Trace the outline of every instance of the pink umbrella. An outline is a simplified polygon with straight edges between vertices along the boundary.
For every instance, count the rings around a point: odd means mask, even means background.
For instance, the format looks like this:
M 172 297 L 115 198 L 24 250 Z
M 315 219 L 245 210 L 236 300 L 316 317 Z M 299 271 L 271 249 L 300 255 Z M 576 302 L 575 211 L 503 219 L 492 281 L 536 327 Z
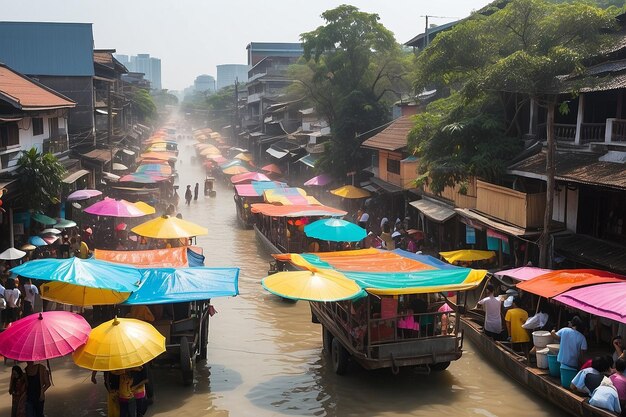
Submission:
M 246 173 L 231 176 L 231 183 L 235 184 L 254 181 L 271 181 L 267 176 L 261 173 L 255 172 L 250 172 Z
M 326 185 L 332 181 L 332 179 L 329 175 L 325 174 L 321 174 L 321 175 L 314 177 L 310 179 L 303 184 L 306 186 L 322 186 Z
M 209 160 L 211 160 L 217 163 L 218 164 L 223 164 L 229 160 L 227 159 L 221 155 L 210 155 L 206 158 Z
M 87 341 L 91 328 L 85 319 L 78 314 L 62 311 L 51 311 L 36 314 L 32 314 L 13 323 L 4 331 L 0 335 L 0 354 L 8 358 L 19 361 L 39 361 L 64 356 L 76 350 Z
M 42 237 L 42 239 L 49 245 L 51 245 L 56 242 L 59 238 L 59 236 L 55 235 L 47 235 Z
M 261 168 L 262 170 L 270 173 L 274 173 L 279 175 L 282 174 L 282 170 L 275 164 L 268 164 L 270 165 L 266 165 Z
M 99 196 L 103 193 L 101 191 L 88 189 L 82 189 L 84 190 L 79 190 L 72 193 L 67 197 L 67 201 L 79 201 L 88 199 L 94 197 Z
M 573 308 L 582 310 L 591 314 L 617 321 L 621 323 L 626 323 L 626 282 L 621 282 L 617 283 L 607 283 L 587 286 L 567 291 L 555 297 L 554 300 L 562 303 Z
M 104 216 L 128 218 L 139 217 L 145 216 L 145 213 L 133 204 L 125 200 L 119 200 L 108 198 L 107 198 L 90 206 L 84 210 L 87 213 L 100 216 Z
M 535 267 L 521 267 L 517 268 L 496 272 L 495 275 L 499 277 L 506 276 L 514 279 L 518 281 L 525 281 L 547 273 L 552 272 L 552 270 L 539 268 Z

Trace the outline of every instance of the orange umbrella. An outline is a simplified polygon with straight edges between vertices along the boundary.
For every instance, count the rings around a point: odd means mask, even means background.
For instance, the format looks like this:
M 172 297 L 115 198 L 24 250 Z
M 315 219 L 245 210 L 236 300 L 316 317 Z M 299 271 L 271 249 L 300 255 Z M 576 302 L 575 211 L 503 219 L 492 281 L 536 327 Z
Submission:
M 270 164 L 262 167 L 261 169 L 266 172 L 278 174 L 282 174 L 282 172 L 280 168 L 275 164 Z
M 242 166 L 236 165 L 223 169 L 223 173 L 228 175 L 232 175 L 241 174 L 249 172 L 249 170 Z

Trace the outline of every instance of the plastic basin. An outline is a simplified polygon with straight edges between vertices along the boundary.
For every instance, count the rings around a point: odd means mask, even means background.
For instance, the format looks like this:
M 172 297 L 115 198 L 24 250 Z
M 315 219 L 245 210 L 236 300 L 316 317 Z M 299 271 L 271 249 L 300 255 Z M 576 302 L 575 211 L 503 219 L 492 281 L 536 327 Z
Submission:
M 560 373 L 561 383 L 562 387 L 567 388 L 571 387 L 570 386 L 571 382 L 577 374 L 578 370 L 563 364 L 563 365 L 560 366 Z
M 544 348 L 549 344 L 553 342 L 553 338 L 552 337 L 551 332 L 545 331 L 533 331 L 532 334 L 534 346 L 538 348 Z
M 557 360 L 557 355 L 549 354 L 547 356 L 549 373 L 550 375 L 551 376 L 559 378 L 560 376 L 560 364 Z
M 549 349 L 549 353 L 557 356 L 560 349 L 560 344 L 548 344 L 545 346 Z
M 548 356 L 549 350 L 546 348 L 542 349 L 536 350 L 537 366 L 538 368 L 543 369 L 549 369 L 547 354 Z

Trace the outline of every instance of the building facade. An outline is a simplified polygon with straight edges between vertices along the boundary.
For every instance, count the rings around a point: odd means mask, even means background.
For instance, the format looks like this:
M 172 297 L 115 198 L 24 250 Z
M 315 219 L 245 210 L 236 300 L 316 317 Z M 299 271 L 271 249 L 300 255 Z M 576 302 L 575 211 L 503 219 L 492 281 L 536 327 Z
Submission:
M 254 66 L 267 57 L 274 57 L 297 58 L 303 55 L 304 50 L 301 43 L 281 43 L 253 42 L 247 45 L 247 61 L 249 66 Z
M 210 94 L 216 92 L 216 82 L 214 77 L 210 75 L 204 74 L 196 77 L 194 81 L 194 92 L 206 92 Z
M 139 54 L 132 56 L 121 54 L 116 54 L 115 58 L 131 72 L 143 73 L 146 80 L 150 81 L 151 89 L 160 90 L 162 89 L 161 73 L 161 61 L 159 58 L 151 57 L 150 54 Z
M 248 79 L 248 70 L 251 68 L 247 65 L 243 64 L 223 64 L 216 66 L 217 70 L 217 90 L 221 89 L 228 86 L 234 85 L 236 81 L 245 84 Z

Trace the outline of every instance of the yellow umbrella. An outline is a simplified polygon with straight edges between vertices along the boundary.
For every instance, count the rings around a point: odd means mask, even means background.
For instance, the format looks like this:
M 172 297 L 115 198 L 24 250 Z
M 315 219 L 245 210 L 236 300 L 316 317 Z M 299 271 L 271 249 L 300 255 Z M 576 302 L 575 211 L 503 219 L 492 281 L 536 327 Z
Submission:
M 236 165 L 235 166 L 231 166 L 223 170 L 223 173 L 229 175 L 233 175 L 246 173 L 250 171 L 244 167 Z
M 371 195 L 369 191 L 350 185 L 345 185 L 345 186 L 329 191 L 333 194 L 344 198 L 353 199 L 365 198 Z
M 120 304 L 130 297 L 131 292 L 120 292 L 113 290 L 88 287 L 55 281 L 46 283 L 41 286 L 41 297 L 47 300 L 77 306 L 111 305 Z
M 496 255 L 494 251 L 475 250 L 458 250 L 456 251 L 440 252 L 439 254 L 447 261 L 450 263 L 459 262 L 470 262 L 483 260 L 487 260 L 492 258 Z
M 131 229 L 135 234 L 146 237 L 160 239 L 171 239 L 184 238 L 208 234 L 208 229 L 205 228 L 188 221 L 166 215 L 164 215 L 144 223 Z
M 240 153 L 235 156 L 234 155 L 234 159 L 237 159 L 248 162 L 253 160 L 250 154 L 246 153 Z
M 217 148 L 213 145 L 208 144 L 201 150 L 200 154 L 204 156 L 210 155 L 213 154 L 221 154 L 221 153 L 218 148 Z
M 270 292 L 281 297 L 292 299 L 301 300 L 325 302 L 336 301 L 352 298 L 362 292 L 362 289 L 358 286 L 356 282 L 346 277 L 342 274 L 336 271 L 328 270 L 303 271 L 281 272 L 268 276 L 262 280 L 263 287 Z
M 156 213 L 156 209 L 148 204 L 144 202 L 140 201 L 133 203 L 134 205 L 147 215 Z
M 116 318 L 98 326 L 92 330 L 86 343 L 72 354 L 74 362 L 79 366 L 88 369 L 98 371 L 111 371 L 140 366 L 155 358 L 165 351 L 165 337 L 158 332 L 151 324 L 140 320 L 120 318 Z

